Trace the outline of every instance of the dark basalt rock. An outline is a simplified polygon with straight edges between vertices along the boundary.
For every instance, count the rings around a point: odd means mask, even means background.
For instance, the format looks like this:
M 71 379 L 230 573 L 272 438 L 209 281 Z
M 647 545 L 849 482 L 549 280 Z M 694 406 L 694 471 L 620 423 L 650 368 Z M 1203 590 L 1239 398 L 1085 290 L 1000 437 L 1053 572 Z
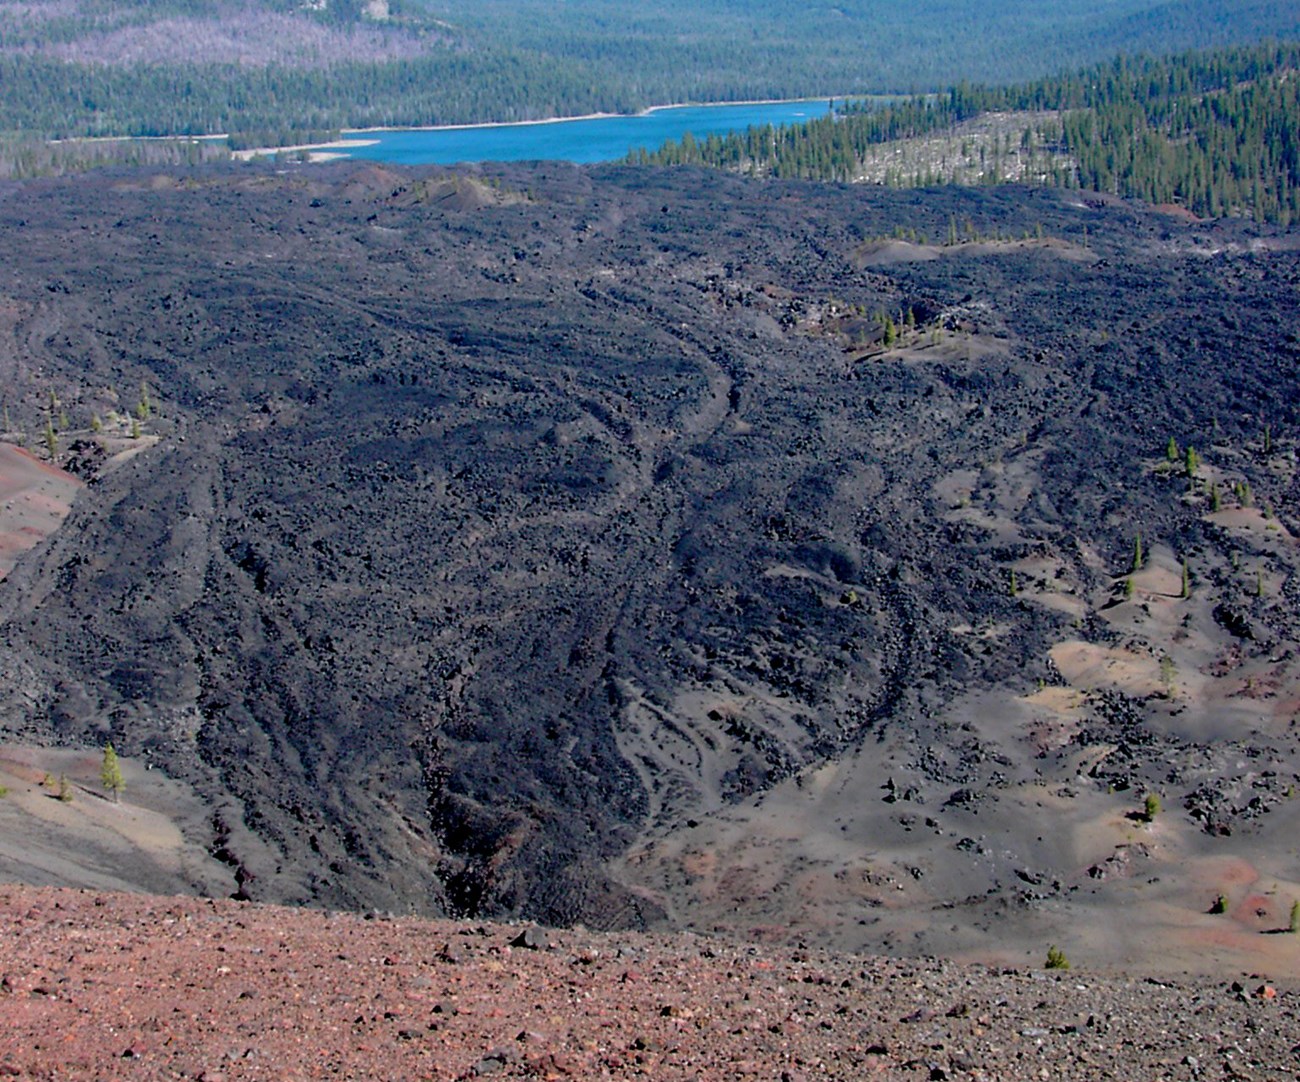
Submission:
M 356 189 L 353 167 L 201 169 L 166 187 L 131 173 L 12 187 L 0 205 L 0 296 L 7 308 L 0 374 L 20 423 L 37 432 L 46 386 L 87 419 L 109 388 L 126 411 L 144 380 L 160 408 L 145 426 L 160 442 L 110 469 L 81 447 L 75 461 L 97 478 L 60 531 L 0 587 L 0 721 L 11 734 L 66 741 L 103 739 L 193 782 L 221 812 L 218 847 L 251 898 L 628 926 L 660 920 L 657 904 L 608 877 L 606 865 L 640 830 L 676 827 L 900 727 L 950 750 L 920 759 L 898 799 L 975 809 L 1007 777 L 998 755 L 945 741 L 937 719 L 960 691 L 1047 676 L 1046 648 L 1065 634 L 1068 616 L 1009 595 L 1005 562 L 1050 549 L 1082 591 L 1099 581 L 1085 547 L 1120 565 L 1132 544 L 1131 523 L 1172 517 L 1163 481 L 1141 466 L 1172 434 L 1199 430 L 1210 398 L 1224 438 L 1246 439 L 1266 410 L 1278 433 L 1294 422 L 1295 256 L 1275 252 L 1267 273 L 1252 259 L 1191 255 L 1202 234 L 1133 207 L 1073 207 L 1057 193 L 1014 190 L 914 193 L 754 182 L 703 172 L 503 166 L 470 202 L 420 197 L 437 184 Z M 1026 244 L 873 270 L 855 262 L 862 242 L 905 225 L 938 237 L 951 216 L 1088 244 L 1107 266 Z M 940 346 L 857 356 L 820 315 L 832 302 L 952 325 Z M 1087 739 L 1123 745 L 1105 767 L 1126 783 L 1170 752 L 1124 696 L 1097 697 Z M 972 514 L 956 517 L 935 486 L 961 472 Z M 1022 466 L 1031 492 L 1003 507 L 997 480 Z M 1225 336 L 1216 313 L 1266 311 Z M 1209 826 L 1222 812 L 1207 793 L 1193 802 Z M 1009 628 L 996 643 L 954 627 Z M 1176 524 L 1193 543 L 1204 529 L 1190 513 Z

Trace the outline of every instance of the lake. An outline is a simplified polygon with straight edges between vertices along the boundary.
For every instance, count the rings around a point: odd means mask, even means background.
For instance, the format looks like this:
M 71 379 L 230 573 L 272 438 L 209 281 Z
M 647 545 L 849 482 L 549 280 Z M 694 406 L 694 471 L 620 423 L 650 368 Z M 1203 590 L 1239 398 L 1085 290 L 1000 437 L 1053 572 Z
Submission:
M 619 160 L 638 147 L 653 151 L 669 139 L 679 139 L 688 130 L 698 139 L 764 125 L 791 125 L 828 114 L 831 105 L 828 99 L 802 101 L 663 107 L 638 115 L 567 119 L 535 123 L 482 125 L 473 127 L 352 132 L 343 137 L 342 143 L 356 143 L 356 147 L 330 147 L 330 152 L 349 157 L 408 164 L 448 164 L 485 161 L 552 160 L 588 163 Z

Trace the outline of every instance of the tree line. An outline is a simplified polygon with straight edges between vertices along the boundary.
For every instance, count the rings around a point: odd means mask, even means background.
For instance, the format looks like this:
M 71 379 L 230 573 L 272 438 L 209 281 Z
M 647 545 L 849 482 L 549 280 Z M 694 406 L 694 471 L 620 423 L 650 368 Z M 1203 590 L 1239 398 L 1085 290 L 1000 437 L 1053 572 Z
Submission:
M 762 175 L 844 181 L 863 179 L 866 164 L 884 146 L 945 133 L 959 137 L 965 123 L 987 114 L 1012 114 L 1018 133 L 1013 140 L 1005 130 L 980 144 L 981 182 L 996 183 L 1008 178 L 1005 164 L 1012 155 L 1035 157 L 1035 169 L 1019 169 L 1012 179 L 1083 188 L 1183 206 L 1199 215 L 1248 214 L 1260 220 L 1288 224 L 1300 215 L 1300 43 L 1273 43 L 1261 46 L 1189 53 L 1169 58 L 1121 58 L 1068 75 L 1005 87 L 959 84 L 938 95 L 915 96 L 880 107 L 849 106 L 828 117 L 784 129 L 762 128 L 698 141 L 689 135 L 654 152 L 633 154 L 631 161 L 649 164 L 704 164 Z M 936 168 L 886 176 L 886 182 L 903 186 L 945 182 L 957 178 Z
M 53 138 L 283 132 L 285 143 L 303 142 L 302 132 L 350 127 L 407 126 L 538 119 L 595 112 L 631 112 L 666 103 L 882 93 L 940 86 L 954 72 L 995 85 L 1044 74 L 1072 57 L 1101 57 L 1122 47 L 1164 49 L 1208 42 L 1256 40 L 1266 33 L 1300 32 L 1300 19 L 1284 7 L 1255 4 L 1223 14 L 1224 0 L 1188 0 L 1176 6 L 1134 0 L 1120 12 L 1097 0 L 1059 11 L 1030 0 L 956 9 L 944 0 L 843 0 L 832 9 L 812 11 L 784 0 L 755 0 L 741 11 L 674 0 L 650 0 L 612 13 L 604 0 L 485 0 L 447 12 L 419 0 L 389 1 L 394 17 L 381 25 L 362 17 L 360 0 L 328 0 L 316 11 L 289 0 L 258 0 L 247 7 L 211 0 L 152 0 L 149 5 L 115 6 L 73 0 L 66 13 L 27 17 L 0 10 L 0 130 Z M 254 13 L 270 11 L 307 31 L 320 22 L 332 29 L 361 28 L 392 46 L 393 56 L 361 58 L 337 45 L 311 62 L 216 62 L 197 39 L 195 60 L 180 63 L 148 50 L 128 63 L 97 51 L 116 31 L 150 29 L 149 20 L 182 15 L 211 30 L 213 42 Z

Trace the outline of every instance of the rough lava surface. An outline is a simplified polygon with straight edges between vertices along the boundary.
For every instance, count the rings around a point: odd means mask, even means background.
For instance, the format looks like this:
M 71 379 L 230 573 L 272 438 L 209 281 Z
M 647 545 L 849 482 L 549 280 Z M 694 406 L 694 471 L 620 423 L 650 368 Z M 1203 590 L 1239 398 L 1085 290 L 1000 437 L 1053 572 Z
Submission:
M 713 173 L 548 166 L 409 171 L 339 163 L 105 175 L 0 188 L 0 373 L 13 441 L 38 448 L 47 420 L 57 428 L 54 464 L 87 480 L 61 527 L 21 557 L 0 586 L 0 725 L 13 743 L 93 749 L 110 738 L 128 759 L 184 783 L 205 812 L 186 837 L 225 866 L 229 893 L 252 900 L 608 928 L 671 927 L 898 954 L 1036 962 L 1050 942 L 1093 964 L 1249 972 L 1298 958 L 1287 915 L 1300 892 L 1296 570 L 1297 256 L 1293 239 L 1235 223 L 1199 223 L 1083 193 L 1020 190 L 906 192 L 742 180 Z

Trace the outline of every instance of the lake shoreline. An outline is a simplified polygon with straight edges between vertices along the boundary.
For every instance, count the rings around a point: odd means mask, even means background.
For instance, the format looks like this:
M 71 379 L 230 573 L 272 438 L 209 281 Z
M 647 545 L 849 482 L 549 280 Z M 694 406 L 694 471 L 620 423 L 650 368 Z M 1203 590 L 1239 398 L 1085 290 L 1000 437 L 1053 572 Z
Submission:
M 738 101 L 698 102 L 683 102 L 651 106 L 635 113 L 620 113 L 600 112 L 573 116 L 551 117 L 533 120 L 499 121 L 459 124 L 416 126 L 393 126 L 339 129 L 342 135 L 352 134 L 425 132 L 492 129 L 601 120 L 634 119 L 669 110 L 693 108 L 718 108 L 775 105 L 794 105 L 810 102 L 829 102 L 849 100 L 849 96 L 820 96 L 794 99 L 758 99 Z M 856 95 L 856 99 L 872 95 Z
M 577 123 L 642 119 L 659 113 L 688 109 L 718 109 L 775 106 L 796 106 L 811 103 L 826 103 L 868 97 L 864 95 L 850 96 L 823 96 L 792 99 L 761 99 L 704 103 L 684 102 L 651 106 L 636 113 L 619 113 L 601 112 L 572 116 L 551 117 L 533 120 L 497 121 L 477 123 L 411 126 L 382 126 L 340 129 L 340 138 L 326 143 L 300 144 L 285 146 L 249 148 L 233 152 L 231 156 L 243 161 L 284 153 L 307 153 L 311 162 L 322 162 L 350 156 L 345 152 L 376 145 L 382 140 L 347 137 L 478 131 L 486 132 Z

